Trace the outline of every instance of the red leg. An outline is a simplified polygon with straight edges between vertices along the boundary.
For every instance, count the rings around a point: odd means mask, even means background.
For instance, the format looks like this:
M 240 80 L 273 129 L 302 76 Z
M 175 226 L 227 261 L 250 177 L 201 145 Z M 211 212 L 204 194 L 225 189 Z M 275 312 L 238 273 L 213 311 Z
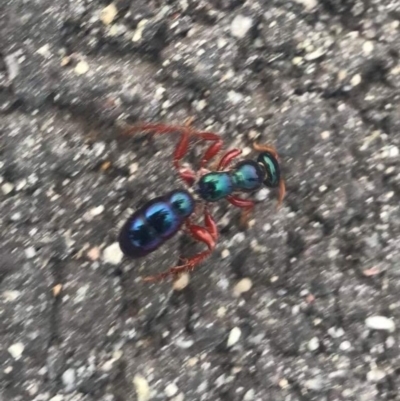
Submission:
M 223 145 L 223 141 L 221 139 L 217 139 L 213 144 L 209 146 L 202 159 L 201 158 L 200 168 L 204 168 L 211 159 L 218 154 L 218 153 L 221 149 Z
M 214 143 L 209 146 L 201 160 L 201 167 L 203 167 L 219 152 L 222 147 L 223 143 L 222 139 L 216 134 L 212 132 L 204 131 L 196 131 L 189 127 L 191 120 L 190 118 L 186 126 L 181 126 L 160 124 L 146 123 L 138 124 L 134 126 L 128 126 L 124 131 L 124 133 L 130 135 L 142 131 L 151 131 L 155 134 L 169 134 L 178 132 L 184 134 L 197 137 L 205 141 L 213 141 Z
M 249 217 L 254 208 L 255 204 L 255 202 L 251 200 L 247 200 L 239 198 L 235 196 L 228 196 L 227 199 L 231 204 L 235 206 L 243 209 L 243 210 L 240 221 L 240 225 L 245 228 L 246 228 L 248 223 Z
M 196 176 L 195 172 L 190 169 L 184 169 L 180 166 L 180 162 L 188 151 L 189 143 L 189 133 L 186 131 L 184 131 L 180 140 L 175 150 L 173 160 L 174 166 L 178 173 L 181 179 L 190 187 L 192 186 L 195 180 Z
M 216 223 L 208 211 L 205 211 L 204 218 L 206 228 L 193 224 L 188 220 L 186 224 L 190 235 L 197 241 L 202 242 L 207 245 L 208 249 L 188 259 L 185 259 L 183 265 L 171 268 L 164 272 L 153 276 L 145 277 L 143 281 L 153 282 L 165 279 L 170 276 L 175 276 L 185 272 L 193 271 L 197 265 L 207 258 L 215 248 L 218 235 Z
M 134 126 L 130 126 L 125 129 L 124 133 L 129 135 L 141 131 L 153 131 L 154 134 L 169 134 L 178 132 L 182 133 L 181 139 L 176 147 L 173 160 L 174 166 L 178 173 L 180 177 L 188 186 L 192 186 L 195 180 L 196 175 L 192 170 L 188 169 L 182 169 L 180 165 L 180 160 L 184 157 L 188 150 L 189 140 L 189 131 L 188 127 L 171 126 L 160 124 L 143 123 L 145 124 L 139 124 Z M 190 119 L 187 123 L 190 124 Z
M 218 229 L 216 223 L 214 219 L 208 211 L 209 210 L 205 210 L 204 213 L 204 219 L 205 225 L 208 231 L 214 240 L 215 241 L 217 241 L 218 237 Z
M 238 149 L 233 149 L 229 151 L 221 158 L 217 168 L 218 171 L 222 170 L 229 165 L 231 161 L 242 153 L 242 150 Z

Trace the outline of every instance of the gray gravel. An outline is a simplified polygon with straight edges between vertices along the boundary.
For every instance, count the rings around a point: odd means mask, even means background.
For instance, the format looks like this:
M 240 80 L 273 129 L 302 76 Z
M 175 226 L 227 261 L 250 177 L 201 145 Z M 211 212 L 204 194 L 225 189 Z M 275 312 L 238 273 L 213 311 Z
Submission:
M 400 363 L 399 342 L 400 310 L 400 156 L 400 6 L 398 0 L 269 0 L 170 1 L 118 0 L 113 3 L 80 0 L 2 1 L 0 7 L 0 199 L 1 203 L 0 226 L 0 401 L 119 401 L 174 400 L 269 401 L 400 400 Z M 192 254 L 200 249 L 181 234 L 144 260 L 132 261 L 122 258 L 115 244 L 118 228 L 132 209 L 172 188 L 182 187 L 170 164 L 176 137 L 121 137 L 120 124 L 139 120 L 180 124 L 193 115 L 195 127 L 220 133 L 228 147 L 250 148 L 253 140 L 274 144 L 280 153 L 288 191 L 282 208 L 277 213 L 275 193 L 263 191 L 255 195 L 258 203 L 249 230 L 241 232 L 238 226 L 239 211 L 223 201 L 213 208 L 222 234 L 213 255 L 174 291 L 170 282 L 153 285 L 143 283 L 139 277 L 177 265 L 179 253 Z M 202 148 L 196 146 L 187 161 L 197 161 Z

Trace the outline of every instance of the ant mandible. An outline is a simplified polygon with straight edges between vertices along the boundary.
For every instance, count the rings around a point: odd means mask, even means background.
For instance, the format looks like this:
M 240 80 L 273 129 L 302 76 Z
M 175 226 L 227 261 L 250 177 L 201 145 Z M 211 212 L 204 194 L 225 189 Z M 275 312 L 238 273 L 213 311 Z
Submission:
M 243 159 L 230 168 L 231 162 L 243 152 L 239 149 L 229 150 L 222 156 L 214 169 L 207 169 L 208 163 L 222 150 L 223 142 L 218 135 L 212 132 L 191 129 L 190 121 L 184 126 L 149 123 L 142 123 L 124 128 L 124 134 L 132 135 L 138 132 L 147 132 L 155 134 L 167 134 L 180 133 L 181 137 L 173 155 L 173 165 L 180 177 L 189 188 L 194 188 L 194 196 L 187 190 L 176 190 L 147 202 L 128 219 L 120 231 L 119 242 L 122 251 L 127 257 L 136 258 L 145 256 L 157 249 L 185 226 L 185 232 L 196 240 L 205 244 L 208 249 L 187 259 L 183 259 L 182 264 L 159 274 L 142 278 L 146 281 L 155 281 L 162 280 L 170 276 L 174 277 L 184 272 L 191 271 L 211 254 L 215 248 L 218 237 L 217 225 L 208 209 L 210 203 L 225 199 L 233 205 L 243 210 L 241 221 L 245 225 L 255 205 L 254 201 L 238 197 L 236 193 L 251 193 L 265 186 L 279 189 L 278 206 L 282 203 L 285 193 L 285 185 L 282 178 L 276 150 L 272 147 L 255 143 L 253 147 L 259 154 L 256 161 L 249 159 Z M 181 167 L 181 161 L 188 151 L 190 138 L 196 138 L 207 142 L 211 142 L 200 161 L 200 169 L 196 172 L 191 169 Z M 197 205 L 203 206 L 204 227 L 192 223 L 191 219 Z

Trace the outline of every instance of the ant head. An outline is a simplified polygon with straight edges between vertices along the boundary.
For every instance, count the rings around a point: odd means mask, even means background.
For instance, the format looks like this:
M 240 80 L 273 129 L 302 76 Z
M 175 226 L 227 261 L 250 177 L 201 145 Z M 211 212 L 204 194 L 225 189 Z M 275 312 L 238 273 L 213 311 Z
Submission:
M 257 162 L 262 165 L 265 171 L 265 178 L 263 182 L 267 187 L 274 188 L 279 186 L 281 174 L 280 167 L 277 159 L 272 153 L 267 151 L 263 151 L 258 155 Z

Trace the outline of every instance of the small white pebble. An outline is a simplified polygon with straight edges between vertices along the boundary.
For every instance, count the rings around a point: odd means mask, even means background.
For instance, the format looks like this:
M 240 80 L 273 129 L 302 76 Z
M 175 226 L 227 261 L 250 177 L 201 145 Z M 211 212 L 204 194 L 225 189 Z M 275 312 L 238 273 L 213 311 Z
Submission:
M 250 401 L 254 400 L 255 394 L 255 393 L 254 389 L 249 389 L 245 394 L 243 398 L 243 401 Z
M 4 183 L 1 188 L 2 188 L 2 191 L 4 195 L 7 195 L 13 191 L 14 187 L 14 185 L 10 183 L 6 182 L 8 183 Z
M 142 376 L 138 374 L 136 374 L 133 379 L 133 384 L 135 388 L 137 396 L 137 401 L 146 401 L 150 400 L 150 388 L 148 383 L 146 379 Z
M 34 256 L 35 258 L 36 252 L 34 247 L 30 247 L 25 250 L 25 255 L 27 259 L 32 259 Z
M 255 140 L 259 135 L 258 131 L 254 130 L 250 130 L 248 134 L 248 138 L 251 140 Z
M 20 292 L 15 290 L 16 291 L 4 291 L 2 295 L 3 298 L 5 302 L 12 302 L 19 298 L 20 294 L 21 294 Z
M 75 69 L 75 73 L 78 75 L 82 75 L 86 74 L 89 70 L 89 65 L 86 61 L 82 60 L 76 65 Z
M 20 359 L 21 356 L 24 350 L 24 344 L 20 342 L 19 342 L 10 346 L 8 349 L 9 354 L 16 360 Z
M 321 185 L 319 188 L 319 190 L 321 193 L 326 192 L 327 188 L 328 189 L 326 185 Z
M 389 146 L 388 151 L 388 157 L 392 158 L 396 158 L 398 157 L 400 152 L 398 147 L 391 145 L 393 146 Z
M 229 102 L 235 105 L 241 103 L 243 100 L 243 96 L 241 93 L 233 91 L 229 91 L 227 97 Z
M 99 259 L 100 257 L 101 252 L 99 247 L 93 247 L 87 252 L 87 256 L 90 260 L 95 261 Z
M 105 209 L 103 205 L 100 205 L 100 206 L 93 208 L 89 211 L 90 215 L 93 217 L 100 215 Z
M 336 258 L 339 254 L 339 249 L 330 249 L 328 252 L 328 256 L 331 260 L 332 259 Z
M 71 368 L 68 368 L 62 375 L 62 381 L 66 392 L 69 392 L 74 390 L 76 385 L 75 383 L 76 375 L 75 369 Z
M 368 56 L 369 55 L 373 52 L 374 48 L 374 45 L 372 41 L 366 41 L 363 45 L 363 47 L 362 47 L 364 55 Z
M 102 365 L 100 369 L 104 372 L 110 372 L 112 370 L 115 360 L 113 359 L 111 359 L 102 364 Z
M 348 351 L 351 347 L 351 343 L 348 341 L 343 341 L 339 346 L 340 350 L 344 351 Z
M 385 342 L 387 348 L 392 348 L 396 343 L 396 342 L 393 336 L 388 336 L 388 337 Z
M 368 381 L 376 383 L 381 381 L 382 380 L 386 377 L 386 373 L 382 370 L 378 369 L 373 369 L 369 371 L 366 376 Z
M 263 225 L 262 229 L 264 232 L 268 232 L 270 231 L 272 227 L 270 223 L 267 223 Z
M 329 139 L 330 135 L 330 132 L 328 131 L 323 131 L 321 134 L 321 138 L 325 140 Z
M 217 43 L 218 48 L 220 49 L 226 46 L 228 42 L 224 39 L 222 38 L 218 38 Z
M 345 333 L 343 329 L 341 327 L 337 328 L 336 327 L 332 327 L 328 329 L 328 334 L 333 338 L 338 338 L 342 337 Z
M 233 244 L 238 243 L 242 243 L 245 239 L 245 235 L 246 234 L 238 232 L 240 233 L 235 234 L 232 239 L 231 241 Z
M 241 331 L 239 327 L 235 327 L 230 331 L 227 342 L 227 347 L 229 348 L 236 344 L 239 340 L 241 336 Z
M 252 287 L 252 283 L 251 279 L 247 278 L 244 278 L 241 280 L 234 286 L 233 293 L 235 296 L 239 296 L 243 293 L 248 292 Z
M 221 258 L 224 259 L 228 258 L 230 255 L 230 251 L 228 249 L 224 249 L 221 253 Z
M 284 378 L 282 379 L 278 382 L 279 387 L 283 389 L 284 389 L 288 388 L 289 384 L 288 380 Z
M 174 396 L 178 393 L 179 390 L 176 384 L 174 383 L 169 383 L 165 389 L 165 392 L 166 396 L 170 398 Z
M 166 90 L 163 86 L 161 86 L 157 88 L 155 92 L 155 97 L 158 101 L 159 100 L 163 97 Z
M 250 154 L 252 150 L 250 147 L 244 147 L 242 150 L 242 156 L 246 156 Z
M 187 284 L 188 286 L 190 280 L 190 276 L 189 273 L 186 272 L 182 274 L 181 273 L 180 277 L 173 282 L 173 289 L 176 291 L 180 291 L 187 287 Z
M 62 395 L 56 395 L 49 400 L 50 401 L 62 401 L 64 400 L 64 396 Z
M 180 393 L 175 397 L 170 401 L 184 401 L 184 395 L 183 393 Z
M 308 347 L 309 351 L 313 352 L 319 349 L 320 343 L 319 339 L 317 337 L 313 337 L 308 343 Z
M 263 188 L 257 192 L 255 196 L 257 201 L 262 201 L 266 200 L 269 194 L 269 190 L 267 188 Z
M 305 59 L 308 61 L 313 61 L 318 59 L 322 57 L 326 52 L 327 51 L 323 48 L 319 48 L 314 51 L 305 55 Z
M 13 222 L 21 220 L 22 216 L 23 215 L 19 212 L 14 213 L 11 217 L 10 217 L 12 221 L 15 221 Z
M 132 175 L 138 171 L 139 165 L 138 163 L 132 163 L 129 168 L 130 175 Z
M 19 191 L 23 189 L 27 184 L 27 180 L 25 179 L 21 179 L 16 185 L 16 190 Z
M 249 17 L 242 15 L 237 15 L 232 21 L 230 29 L 232 36 L 241 39 L 245 37 L 251 28 L 253 24 L 253 19 Z
M 132 39 L 133 42 L 138 42 L 142 39 L 142 35 L 146 24 L 147 24 L 148 20 L 147 19 L 143 19 L 138 23 L 136 31 L 135 31 L 133 36 Z
M 109 5 L 102 9 L 100 16 L 100 20 L 102 21 L 104 25 L 110 25 L 113 21 L 117 15 L 118 12 L 116 7 L 114 3 L 109 4 Z
M 193 346 L 194 342 L 194 341 L 190 339 L 189 340 L 181 339 L 183 338 L 178 338 L 175 342 L 176 346 L 182 349 L 188 349 Z
M 353 76 L 350 82 L 351 86 L 356 87 L 354 86 L 358 86 L 362 81 L 362 78 L 360 74 L 357 74 Z
M 37 50 L 37 53 L 46 58 L 50 58 L 51 57 L 50 46 L 51 45 L 47 44 L 41 47 Z
M 171 105 L 171 104 L 170 100 L 165 100 L 162 104 L 162 106 L 161 104 L 162 109 L 168 109 Z
M 347 76 L 347 72 L 344 70 L 340 70 L 338 73 L 338 80 L 342 82 Z
M 292 64 L 295 65 L 299 65 L 303 62 L 303 58 L 301 57 L 294 57 L 292 60 Z
M 198 101 L 195 107 L 197 111 L 200 111 L 204 110 L 207 105 L 207 101 L 203 99 L 202 99 Z
M 226 315 L 226 311 L 227 311 L 225 307 L 222 307 L 218 308 L 218 309 L 216 314 L 218 318 L 222 318 Z
M 366 326 L 370 329 L 375 330 L 381 330 L 390 332 L 394 332 L 395 330 L 395 325 L 394 321 L 384 316 L 374 316 L 367 318 L 365 321 Z
M 123 254 L 120 248 L 118 243 L 113 243 L 113 244 L 104 249 L 103 256 L 104 261 L 107 263 L 114 264 L 112 265 L 117 265 L 121 262 L 123 258 Z
M 305 384 L 306 388 L 311 389 L 309 390 L 319 391 L 323 389 L 324 387 L 324 383 L 321 377 L 317 377 L 306 381 Z

